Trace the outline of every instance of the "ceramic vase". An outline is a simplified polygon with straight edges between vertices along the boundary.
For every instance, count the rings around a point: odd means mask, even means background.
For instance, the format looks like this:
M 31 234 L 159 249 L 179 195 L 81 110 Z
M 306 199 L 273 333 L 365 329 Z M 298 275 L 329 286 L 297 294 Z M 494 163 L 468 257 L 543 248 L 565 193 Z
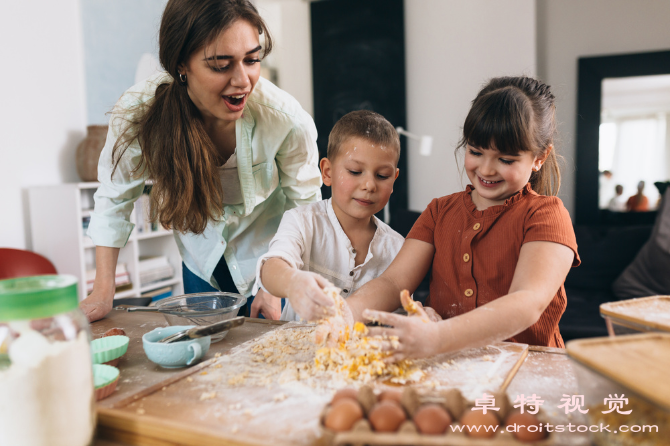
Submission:
M 97 175 L 98 161 L 106 140 L 108 126 L 104 125 L 91 125 L 87 127 L 87 135 L 83 141 L 78 145 L 76 153 L 76 165 L 77 171 L 82 181 L 97 181 Z

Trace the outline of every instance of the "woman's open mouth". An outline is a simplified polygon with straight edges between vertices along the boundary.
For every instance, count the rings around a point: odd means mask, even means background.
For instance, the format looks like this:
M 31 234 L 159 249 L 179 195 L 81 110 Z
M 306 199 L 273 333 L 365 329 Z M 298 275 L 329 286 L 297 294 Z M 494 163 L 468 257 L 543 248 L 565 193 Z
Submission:
M 231 111 L 236 112 L 243 110 L 248 94 L 241 94 L 239 95 L 221 95 L 226 105 Z

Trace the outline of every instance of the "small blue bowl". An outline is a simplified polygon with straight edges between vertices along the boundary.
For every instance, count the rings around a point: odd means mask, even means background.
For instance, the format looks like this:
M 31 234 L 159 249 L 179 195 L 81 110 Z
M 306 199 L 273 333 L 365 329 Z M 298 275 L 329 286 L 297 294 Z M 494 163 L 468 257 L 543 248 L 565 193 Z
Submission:
M 158 328 L 144 334 L 142 338 L 144 350 L 148 358 L 153 362 L 166 368 L 178 368 L 193 365 L 199 361 L 207 352 L 210 346 L 211 340 L 210 336 L 190 340 L 180 341 L 167 344 L 157 342 L 168 336 L 183 330 L 192 328 L 195 326 L 170 326 Z

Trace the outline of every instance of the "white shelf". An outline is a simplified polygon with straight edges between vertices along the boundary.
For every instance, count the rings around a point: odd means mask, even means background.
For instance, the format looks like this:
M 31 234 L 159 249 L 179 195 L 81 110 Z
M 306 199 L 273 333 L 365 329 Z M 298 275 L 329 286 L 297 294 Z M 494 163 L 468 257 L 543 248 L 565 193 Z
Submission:
M 122 292 L 116 293 L 115 294 L 114 299 L 118 299 L 128 297 L 139 297 L 136 290 L 134 289 L 130 289 Z
M 86 270 L 95 263 L 95 246 L 90 237 L 86 236 L 82 224 L 83 218 L 91 215 L 93 204 L 93 195 L 100 184 L 96 182 L 83 182 L 41 187 L 29 188 L 29 199 L 32 241 L 33 250 L 49 259 L 54 265 L 59 274 L 71 274 L 79 279 L 78 289 L 81 301 L 87 296 L 86 287 Z M 173 286 L 173 295 L 183 294 L 183 287 L 181 271 L 181 259 L 174 237 L 166 237 L 172 233 L 168 229 L 140 234 L 134 231 L 127 243 L 119 252 L 119 263 L 125 263 L 134 288 L 115 294 L 115 298 L 128 297 L 139 297 L 141 293 L 167 286 Z M 165 256 L 176 272 L 175 277 L 140 287 L 139 260 L 140 256 Z M 135 221 L 132 213 L 130 221 Z
M 182 279 L 178 276 L 177 276 L 170 279 L 154 282 L 141 287 L 139 292 L 143 293 L 164 287 L 177 284 L 177 283 L 181 283 Z

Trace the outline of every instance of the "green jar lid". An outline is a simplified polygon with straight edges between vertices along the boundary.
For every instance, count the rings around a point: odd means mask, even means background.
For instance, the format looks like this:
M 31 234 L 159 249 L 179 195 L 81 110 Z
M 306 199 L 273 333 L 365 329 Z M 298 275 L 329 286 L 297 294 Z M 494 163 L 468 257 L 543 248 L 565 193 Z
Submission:
M 78 305 L 77 280 L 74 276 L 66 275 L 44 275 L 0 280 L 0 323 L 14 320 L 37 319 L 49 317 L 76 309 Z

